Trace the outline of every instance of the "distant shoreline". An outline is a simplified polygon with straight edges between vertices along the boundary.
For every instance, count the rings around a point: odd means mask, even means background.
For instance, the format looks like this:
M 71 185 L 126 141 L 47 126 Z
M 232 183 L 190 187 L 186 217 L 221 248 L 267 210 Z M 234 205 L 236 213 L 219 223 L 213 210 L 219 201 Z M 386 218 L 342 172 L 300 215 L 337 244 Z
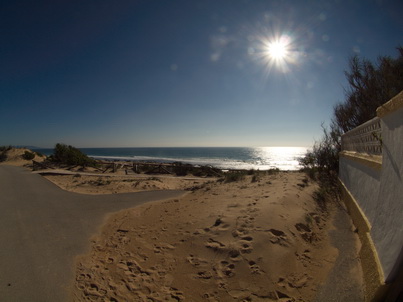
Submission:
M 167 147 L 152 147 L 150 148 L 144 147 L 138 148 L 80 148 L 81 151 L 90 157 L 99 160 L 134 162 L 174 163 L 190 164 L 196 166 L 209 166 L 224 170 L 268 170 L 276 168 L 285 171 L 293 170 L 296 171 L 301 168 L 298 161 L 299 158 L 304 156 L 307 150 L 305 147 Z M 53 149 L 46 148 L 44 149 L 34 149 L 35 152 L 39 152 L 46 155 L 52 154 Z

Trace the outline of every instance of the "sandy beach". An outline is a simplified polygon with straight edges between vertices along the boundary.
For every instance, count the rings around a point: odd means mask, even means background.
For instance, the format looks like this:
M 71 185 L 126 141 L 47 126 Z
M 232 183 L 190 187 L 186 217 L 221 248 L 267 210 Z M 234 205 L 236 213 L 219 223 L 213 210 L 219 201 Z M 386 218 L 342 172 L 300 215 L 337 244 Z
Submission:
M 318 209 L 311 195 L 317 186 L 310 182 L 304 174 L 281 172 L 273 175 L 265 175 L 253 180 L 251 175 L 238 182 L 224 183 L 214 182 L 206 184 L 178 199 L 155 202 L 113 214 L 107 219 L 100 232 L 93 237 L 91 251 L 77 259 L 76 279 L 73 291 L 75 301 L 312 301 L 319 287 L 325 280 L 337 257 L 338 251 L 331 246 L 327 233 L 331 227 L 331 215 Z
M 184 189 L 183 197 L 149 203 L 108 215 L 97 233 L 91 239 L 89 252 L 76 258 L 75 279 L 71 287 L 73 301 L 314 301 L 320 289 L 325 283 L 339 255 L 339 250 L 333 246 L 328 233 L 334 230 L 333 221 L 338 204 L 330 203 L 325 210 L 318 205 L 312 196 L 318 185 L 301 172 L 287 172 L 257 173 L 229 182 L 219 178 L 175 177 L 164 175 L 102 175 L 92 176 L 76 173 L 72 175 L 45 175 L 46 178 L 65 190 L 85 194 L 116 194 L 126 192 Z M 19 159 L 15 154 L 11 163 L 17 165 L 25 165 L 30 162 Z M 361 283 L 358 261 L 355 282 Z

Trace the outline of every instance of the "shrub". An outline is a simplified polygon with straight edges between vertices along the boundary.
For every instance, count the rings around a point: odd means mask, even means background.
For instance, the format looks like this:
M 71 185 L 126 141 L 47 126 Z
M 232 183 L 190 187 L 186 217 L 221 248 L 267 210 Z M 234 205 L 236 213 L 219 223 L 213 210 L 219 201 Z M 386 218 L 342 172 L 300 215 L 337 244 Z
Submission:
M 11 150 L 12 148 L 12 146 L 0 146 L 0 162 L 3 162 L 7 160 L 7 151 Z
M 44 157 L 44 154 L 43 154 L 39 152 L 35 152 L 36 155 L 40 157 Z
M 178 176 L 185 176 L 192 170 L 192 166 L 190 165 L 183 164 L 179 162 L 177 164 L 176 162 L 172 169 L 174 173 Z
M 280 169 L 278 168 L 272 168 L 270 169 L 266 172 L 270 175 L 276 174 L 280 172 Z
M 313 179 L 318 181 L 320 188 L 315 194 L 315 198 L 319 204 L 324 204 L 329 197 L 339 197 L 339 191 L 337 178 L 339 166 L 339 153 L 341 150 L 341 135 L 346 132 L 371 119 L 376 115 L 376 109 L 398 93 L 403 89 L 403 79 L 402 75 L 403 61 L 403 48 L 398 46 L 398 58 L 393 58 L 386 56 L 378 57 L 377 64 L 366 59 L 362 59 L 357 56 L 351 57 L 349 61 L 349 69 L 345 73 L 348 85 L 345 89 L 345 101 L 337 104 L 334 108 L 329 130 L 322 126 L 324 135 L 320 141 L 315 143 L 312 151 L 309 151 L 300 161 L 304 171 Z
M 251 181 L 252 183 L 260 181 L 260 178 L 258 174 L 254 174 L 256 175 L 253 175 Z
M 313 198 L 316 202 L 319 208 L 323 211 L 324 211 L 327 209 L 327 205 L 326 203 L 328 196 L 327 188 L 322 185 L 321 185 L 318 190 L 316 190 L 313 194 Z
M 29 151 L 25 151 L 23 155 L 22 156 L 23 159 L 28 160 L 33 160 L 35 157 L 35 153 Z
M 3 162 L 7 160 L 7 155 L 5 151 L 1 151 L 3 152 L 0 152 L 0 162 Z
M 0 150 L 1 152 L 5 152 L 11 150 L 12 148 L 12 146 L 10 145 L 8 146 L 0 146 Z
M 313 222 L 313 218 L 310 214 L 306 213 L 305 218 L 306 225 L 310 228 L 312 227 Z
M 225 178 L 224 180 L 226 183 L 239 181 L 244 179 L 245 177 L 245 173 L 243 172 L 229 172 L 225 174 Z
M 256 170 L 252 168 L 253 169 L 248 170 L 247 174 L 250 175 L 255 175 Z
M 70 165 L 89 166 L 95 166 L 96 162 L 78 149 L 72 146 L 58 143 L 55 147 L 53 155 L 50 158 L 53 162 Z

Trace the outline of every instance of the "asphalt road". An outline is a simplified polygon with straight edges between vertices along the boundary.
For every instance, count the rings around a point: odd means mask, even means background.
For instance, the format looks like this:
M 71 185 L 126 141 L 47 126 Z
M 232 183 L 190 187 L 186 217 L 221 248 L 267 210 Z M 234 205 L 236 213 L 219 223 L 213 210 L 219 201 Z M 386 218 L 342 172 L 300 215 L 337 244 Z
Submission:
M 23 168 L 4 165 L 0 165 L 0 301 L 38 302 L 55 301 L 70 301 L 70 289 L 74 276 L 74 260 L 77 255 L 85 253 L 89 246 L 89 238 L 98 230 L 106 214 L 152 201 L 182 196 L 183 191 L 161 191 L 104 195 L 86 195 L 68 192 L 64 191 L 39 175 L 35 175 Z

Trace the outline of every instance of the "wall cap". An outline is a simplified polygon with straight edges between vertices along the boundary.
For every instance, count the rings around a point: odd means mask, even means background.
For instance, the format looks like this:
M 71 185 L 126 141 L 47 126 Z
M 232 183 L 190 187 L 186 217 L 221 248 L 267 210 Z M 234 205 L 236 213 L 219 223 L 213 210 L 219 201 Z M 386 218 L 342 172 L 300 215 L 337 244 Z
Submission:
M 376 113 L 377 111 L 377 116 L 381 118 L 401 108 L 403 108 L 403 91 L 402 91 L 390 100 L 384 104 L 377 108 Z
M 382 156 L 376 155 L 372 155 L 350 151 L 343 151 L 339 153 L 339 156 L 345 157 L 349 159 L 353 160 L 369 167 L 376 170 L 380 171 L 382 167 Z

